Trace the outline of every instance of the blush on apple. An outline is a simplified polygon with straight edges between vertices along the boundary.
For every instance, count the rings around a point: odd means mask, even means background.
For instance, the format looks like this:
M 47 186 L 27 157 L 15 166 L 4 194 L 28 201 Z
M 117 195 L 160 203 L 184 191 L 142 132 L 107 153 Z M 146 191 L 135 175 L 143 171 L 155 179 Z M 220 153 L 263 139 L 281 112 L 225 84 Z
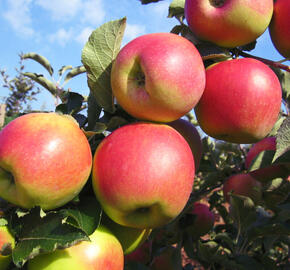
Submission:
M 192 109 L 196 104 L 200 98 L 203 92 L 205 84 L 205 71 L 201 56 L 193 44 L 183 37 L 170 33 L 155 33 L 140 36 L 130 42 L 121 49 L 113 64 L 111 75 L 111 82 L 113 93 L 118 103 L 131 115 L 139 119 L 160 122 L 168 122 L 173 121 L 181 117 Z
M 205 90 L 198 104 L 195 108 L 196 116 L 202 130 L 210 136 L 215 138 L 234 143 L 241 143 L 245 144 L 257 142 L 268 135 L 278 118 L 282 99 L 282 92 L 279 80 L 274 72 L 266 65 L 258 60 L 247 58 L 240 58 L 221 62 L 210 66 L 206 71 L 206 85 Z
M 185 0 L 185 17 L 192 32 L 200 39 L 212 42 L 223 47 L 230 47 L 230 48 L 244 45 L 253 41 L 263 34 L 270 22 L 273 12 L 273 0 L 221 0 Z
M 194 178 L 194 160 L 189 146 L 185 139 L 176 130 L 169 126 L 164 124 L 144 123 L 143 122 L 126 125 L 114 131 L 99 144 L 94 156 L 92 175 L 94 191 L 106 214 L 114 221 L 125 226 L 139 228 L 153 228 L 165 225 L 176 217 L 183 209 L 187 202 L 193 186 Z

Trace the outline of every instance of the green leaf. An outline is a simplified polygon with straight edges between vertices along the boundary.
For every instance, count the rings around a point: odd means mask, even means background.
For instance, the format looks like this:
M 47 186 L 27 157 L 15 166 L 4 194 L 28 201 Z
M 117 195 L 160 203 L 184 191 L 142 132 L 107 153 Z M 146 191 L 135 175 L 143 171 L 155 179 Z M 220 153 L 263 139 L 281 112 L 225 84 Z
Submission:
M 18 267 L 23 266 L 26 261 L 44 252 L 51 252 L 58 248 L 65 248 L 75 244 L 80 241 L 90 240 L 84 231 L 65 222 L 63 215 L 57 212 L 52 211 L 45 214 L 39 207 L 36 207 L 27 212 L 16 211 L 11 218 L 11 222 L 10 222 L 12 231 L 15 232 L 18 240 L 16 245 L 12 253 L 13 262 Z
M 177 17 L 185 16 L 184 15 L 184 10 L 185 0 L 173 0 L 170 5 L 169 8 L 168 18 Z
M 278 158 L 288 151 L 290 151 L 290 116 L 288 116 L 283 122 L 280 127 L 277 134 L 276 139 L 276 151 L 273 161 L 277 160 Z
M 86 198 L 81 198 L 80 202 L 76 205 L 68 209 L 63 209 L 60 211 L 63 215 L 65 217 L 69 217 L 66 219 L 66 223 L 71 224 L 69 225 L 75 226 L 83 231 L 88 235 L 91 235 L 96 229 L 99 226 L 101 218 L 102 213 L 102 209 L 99 203 L 95 198 L 91 197 L 84 197 Z
M 97 102 L 96 99 L 92 93 L 90 93 L 88 97 L 88 130 L 93 130 L 98 119 L 99 119 L 102 109 Z
M 142 4 L 146 4 L 158 2 L 162 1 L 164 0 L 139 0 Z
M 140 263 L 136 262 L 130 262 L 126 264 L 124 270 L 149 270 L 151 269 L 146 266 Z
M 272 163 L 273 158 L 275 154 L 275 151 L 273 150 L 265 150 L 267 151 L 263 151 L 258 154 L 251 163 L 250 168 L 249 166 L 249 171 L 251 171 L 266 167 L 266 166 L 270 166 Z
M 252 257 L 251 257 L 248 255 L 243 254 L 235 257 L 235 261 L 242 265 L 245 269 L 251 270 L 264 269 L 262 264 L 260 263 Z
M 59 76 L 63 76 L 62 75 L 65 71 L 70 70 L 73 68 L 71 65 L 65 65 L 67 66 L 62 66 L 59 70 L 58 72 Z
M 52 77 L 53 71 L 53 69 L 48 60 L 44 57 L 36 53 L 30 52 L 32 53 L 28 53 L 21 55 L 21 59 L 31 59 L 37 62 L 43 66 L 49 73 Z
M 72 71 L 68 72 L 64 80 L 65 84 L 67 82 L 74 77 L 78 75 L 86 72 L 86 70 L 84 66 L 80 66 L 76 67 L 70 70 Z
M 88 41 L 85 45 L 82 52 L 82 62 L 87 70 L 88 84 L 90 90 L 94 95 L 98 104 L 106 111 L 113 113 L 115 109 L 113 102 L 113 98 L 110 80 L 112 63 L 119 52 L 126 25 L 126 18 L 109 22 L 96 29 L 90 36 Z

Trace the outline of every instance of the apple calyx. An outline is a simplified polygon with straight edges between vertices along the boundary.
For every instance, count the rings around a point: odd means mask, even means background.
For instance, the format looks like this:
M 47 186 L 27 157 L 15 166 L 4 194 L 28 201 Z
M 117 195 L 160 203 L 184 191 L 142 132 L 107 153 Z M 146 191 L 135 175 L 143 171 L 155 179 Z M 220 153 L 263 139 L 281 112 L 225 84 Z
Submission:
M 225 4 L 226 0 L 209 0 L 210 4 L 213 6 L 218 8 L 223 6 Z
M 139 87 L 145 86 L 145 75 L 142 71 L 138 71 L 140 72 L 137 72 L 136 76 L 136 80 Z
M 8 256 L 11 255 L 12 251 L 12 244 L 10 243 L 5 243 L 0 250 L 0 255 L 4 256 Z

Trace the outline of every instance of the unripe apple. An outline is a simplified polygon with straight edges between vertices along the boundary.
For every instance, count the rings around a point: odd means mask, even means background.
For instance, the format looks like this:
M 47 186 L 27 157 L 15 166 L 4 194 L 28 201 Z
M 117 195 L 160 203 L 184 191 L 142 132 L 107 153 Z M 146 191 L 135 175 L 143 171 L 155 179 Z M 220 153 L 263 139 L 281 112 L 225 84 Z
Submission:
M 149 236 L 152 230 L 153 229 L 146 229 L 134 228 L 121 225 L 117 223 L 110 219 L 107 215 L 103 214 L 102 217 L 102 224 L 103 224 L 114 234 L 121 244 L 123 249 L 124 255 L 131 253 L 135 250 L 139 248 L 146 240 Z
M 268 150 L 276 150 L 276 138 L 274 137 L 267 137 L 259 141 L 252 146 L 247 154 L 245 161 L 245 168 L 248 169 L 254 159 L 260 152 Z
M 26 208 L 31 208 L 38 205 L 44 209 L 51 209 L 59 207 L 65 204 L 71 200 L 78 194 L 85 184 L 91 172 L 92 160 L 92 155 L 88 141 L 76 122 L 70 117 L 53 113 L 30 113 L 15 119 L 2 129 L 0 136 L 0 197 L 16 205 Z
M 289 18 L 290 10 L 290 1 L 288 0 L 276 0 L 274 4 L 274 9 L 273 16 L 271 22 L 269 26 L 269 30 L 271 39 L 275 47 L 280 54 L 286 58 L 290 58 L 290 22 Z
M 188 121 L 181 118 L 177 120 L 169 123 L 167 124 L 169 125 L 175 129 L 185 138 L 191 149 L 194 158 L 195 164 L 195 168 L 196 172 L 198 170 L 203 151 L 203 148 L 201 139 L 200 135 L 198 131 L 194 125 Z
M 100 225 L 91 236 L 90 234 L 90 241 L 84 241 L 65 249 L 58 249 L 50 253 L 38 255 L 33 259 L 28 262 L 28 270 L 56 270 L 60 269 L 75 270 L 86 270 L 90 269 L 99 270 L 123 270 L 124 264 L 124 257 L 121 245 L 115 236 L 106 228 Z
M 235 47 L 247 44 L 253 41 L 263 34 L 270 22 L 273 11 L 273 0 L 209 0 L 185 0 L 185 17 L 192 32 L 200 39 L 212 42 L 223 47 Z
M 201 56 L 193 44 L 183 37 L 170 33 L 154 33 L 140 36 L 130 42 L 121 49 L 113 64 L 111 74 L 111 82 L 113 93 L 118 103 L 131 115 L 139 119 L 161 122 L 169 122 L 178 119 L 191 110 L 196 104 L 200 98 L 203 92 L 205 84 L 205 71 Z
M 194 175 L 194 160 L 189 146 L 185 139 L 173 128 L 165 124 L 143 123 L 136 123 L 123 126 L 114 131 L 99 144 L 94 156 L 92 175 L 94 191 L 104 210 L 109 217 L 114 221 L 122 225 L 137 228 L 153 228 L 165 225 L 176 217 L 182 210 L 186 204 L 193 187 Z
M 125 263 L 128 262 L 138 262 L 145 265 L 149 263 L 151 259 L 152 245 L 152 241 L 148 240 L 147 240 L 140 246 L 135 250 L 132 253 L 125 255 Z
M 262 184 L 259 182 L 249 174 L 245 174 L 241 173 L 232 176 L 227 179 L 224 183 L 223 188 L 223 193 L 226 201 L 230 203 L 230 197 L 229 192 L 231 192 L 234 194 L 249 197 L 256 203 L 259 203 L 262 197 Z
M 210 136 L 215 138 L 234 143 L 241 143 L 245 144 L 257 142 L 267 136 L 277 120 L 281 105 L 282 97 L 282 93 L 280 83 L 274 72 L 266 65 L 258 60 L 247 58 L 240 58 L 221 62 L 208 67 L 206 71 L 206 85 L 205 90 L 198 104 L 195 108 L 196 116 L 202 130 Z
M 4 252 L 10 249 L 11 252 L 15 245 L 15 241 L 13 237 L 9 231 L 7 226 L 0 226 L 0 268 L 1 270 L 5 270 L 9 268 L 8 267 L 11 261 L 12 261 L 11 254 L 10 252 L 7 254 Z
M 191 236 L 195 237 L 199 237 L 204 235 L 208 233 L 212 228 L 214 224 L 215 218 L 214 213 L 210 210 L 209 206 L 203 203 L 198 202 L 194 202 L 193 209 L 186 215 L 194 215 L 193 223 L 192 224 L 188 226 L 187 231 Z

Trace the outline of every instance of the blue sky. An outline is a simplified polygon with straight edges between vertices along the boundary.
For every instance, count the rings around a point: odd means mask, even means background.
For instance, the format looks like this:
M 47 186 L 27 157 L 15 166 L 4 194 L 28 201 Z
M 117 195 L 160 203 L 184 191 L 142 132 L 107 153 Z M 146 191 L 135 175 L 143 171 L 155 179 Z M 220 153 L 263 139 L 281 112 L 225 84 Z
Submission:
M 0 32 L 1 36 L 0 49 L 0 69 L 4 69 L 12 76 L 15 74 L 14 69 L 17 65 L 19 60 L 18 53 L 36 52 L 46 57 L 56 71 L 63 65 L 68 65 L 77 66 L 81 64 L 81 51 L 90 33 L 96 28 L 107 21 L 119 19 L 125 16 L 127 17 L 127 26 L 124 39 L 124 44 L 136 37 L 145 33 L 160 32 L 169 32 L 177 22 L 176 20 L 167 18 L 168 8 L 171 1 L 166 0 L 153 4 L 143 5 L 137 0 L 0 0 Z M 274 60 L 279 60 L 283 58 L 275 50 L 269 38 L 267 30 L 258 40 L 257 48 L 251 54 Z M 86 82 L 86 76 L 83 74 L 71 80 L 66 86 L 77 92 L 86 95 L 88 94 L 88 88 Z M 52 111 L 54 107 L 54 99 L 43 89 L 37 102 L 33 103 L 33 109 L 45 108 Z M 42 67 L 30 60 L 25 60 L 26 71 L 41 73 L 49 77 Z M 1 91 L 0 96 L 3 99 L 7 95 L 7 91 L 0 86 Z M 58 80 L 58 75 L 55 71 L 54 80 Z

